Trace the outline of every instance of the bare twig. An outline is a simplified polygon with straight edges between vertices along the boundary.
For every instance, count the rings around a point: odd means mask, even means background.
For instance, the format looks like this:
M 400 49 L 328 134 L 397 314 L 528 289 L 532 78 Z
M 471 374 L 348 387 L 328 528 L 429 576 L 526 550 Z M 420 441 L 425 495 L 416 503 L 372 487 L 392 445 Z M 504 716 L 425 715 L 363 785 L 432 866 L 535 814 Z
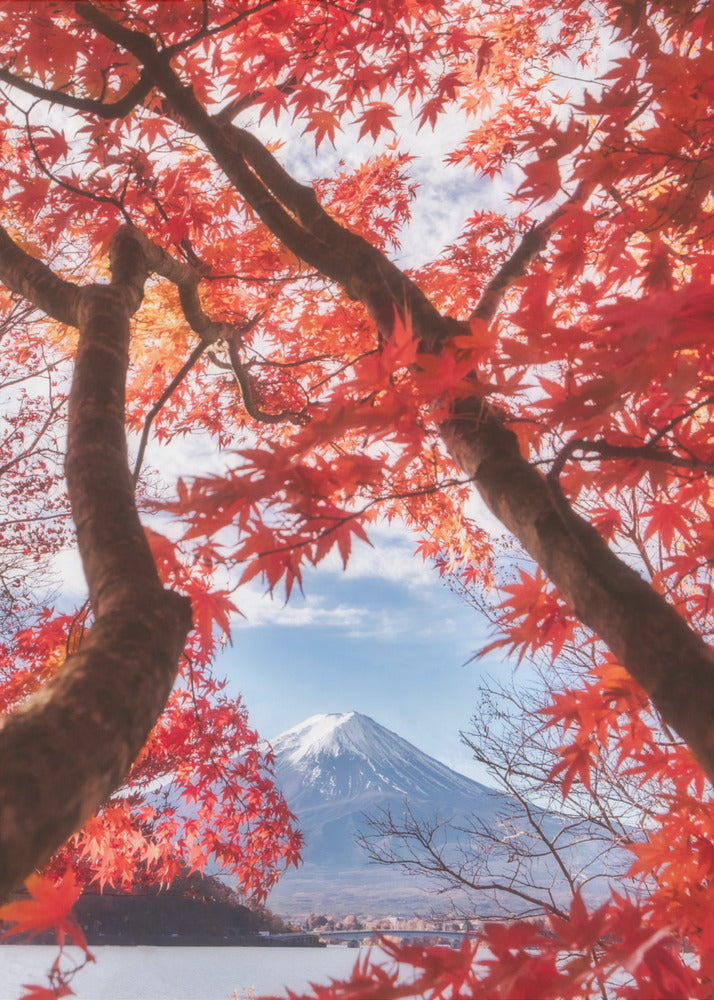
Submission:
M 208 346 L 207 341 L 200 341 L 193 350 L 185 362 L 164 391 L 159 397 L 148 413 L 143 428 L 133 474 L 133 479 L 135 486 L 140 473 L 149 434 L 152 423 L 163 407 Z
M 548 479 L 552 482 L 557 482 L 568 460 L 575 457 L 577 452 L 583 453 L 578 457 L 578 461 L 593 461 L 598 458 L 615 459 L 635 459 L 662 463 L 678 468 L 703 471 L 710 474 L 714 473 L 714 462 L 708 462 L 695 456 L 681 457 L 666 449 L 656 447 L 654 439 L 639 446 L 614 445 L 602 439 L 592 441 L 575 437 L 569 441 L 557 455 L 548 474 Z M 655 440 L 661 440 L 663 432 L 659 432 Z

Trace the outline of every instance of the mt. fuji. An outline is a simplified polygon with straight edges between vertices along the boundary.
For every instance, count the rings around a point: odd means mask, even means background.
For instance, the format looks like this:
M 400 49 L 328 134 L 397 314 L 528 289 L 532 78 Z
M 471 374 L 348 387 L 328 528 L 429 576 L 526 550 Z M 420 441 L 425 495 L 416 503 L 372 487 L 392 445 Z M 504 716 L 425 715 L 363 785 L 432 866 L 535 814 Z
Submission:
M 408 796 L 411 802 L 415 799 L 437 800 L 470 797 L 491 793 L 486 787 L 450 769 L 367 716 L 354 712 L 342 714 L 315 715 L 273 739 L 279 785 L 297 809 L 304 805 L 321 805 L 331 800 L 361 797 Z
M 413 815 L 428 818 L 437 813 L 442 820 L 457 820 L 476 814 L 486 821 L 496 814 L 507 797 L 448 768 L 365 715 L 353 712 L 313 716 L 271 741 L 275 756 L 276 779 L 305 836 L 304 863 L 300 870 L 286 874 L 270 895 L 269 906 L 285 916 L 308 912 L 347 913 L 412 913 L 427 902 L 416 879 L 371 863 L 355 839 L 365 827 L 365 815 L 389 807 L 397 816 L 403 813 L 406 800 Z
M 572 889 L 561 865 L 592 902 L 601 901 L 602 886 L 621 878 L 631 865 L 631 855 L 582 816 L 547 811 L 511 795 L 491 789 L 448 768 L 365 715 L 353 712 L 313 716 L 274 739 L 276 781 L 296 817 L 305 839 L 302 868 L 284 875 L 270 896 L 269 907 L 284 916 L 318 913 L 339 917 L 351 914 L 379 917 L 431 912 L 436 885 L 422 872 L 408 875 L 394 862 L 393 841 L 383 828 L 369 828 L 366 818 L 388 812 L 399 827 L 407 806 L 412 829 L 415 823 L 428 842 L 426 861 L 432 846 L 459 869 L 464 862 L 480 865 L 489 846 L 497 845 L 489 857 L 486 882 L 513 880 L 527 895 L 509 898 L 511 913 L 518 913 L 534 887 L 537 896 L 568 906 Z M 484 917 L 495 914 L 489 894 L 465 898 L 468 910 Z M 391 863 L 375 864 L 357 842 L 360 832 L 368 832 L 371 848 Z M 527 834 L 535 825 L 541 831 L 538 837 Z M 439 896 L 442 910 L 450 902 Z M 483 837 L 471 835 L 475 829 L 483 831 Z

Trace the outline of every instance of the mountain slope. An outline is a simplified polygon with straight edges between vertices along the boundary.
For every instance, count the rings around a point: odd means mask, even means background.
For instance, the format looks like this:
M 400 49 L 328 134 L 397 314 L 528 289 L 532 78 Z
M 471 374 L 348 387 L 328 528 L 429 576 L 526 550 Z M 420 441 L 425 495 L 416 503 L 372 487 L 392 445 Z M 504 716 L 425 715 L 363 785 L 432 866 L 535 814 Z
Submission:
M 366 816 L 389 810 L 398 824 L 406 808 L 417 822 L 437 820 L 451 828 L 440 827 L 432 843 L 458 868 L 465 864 L 462 874 L 491 882 L 502 877 L 527 895 L 506 897 L 508 913 L 522 912 L 534 895 L 568 907 L 571 897 L 561 863 L 592 903 L 600 901 L 610 878 L 620 878 L 631 865 L 631 854 L 614 848 L 606 832 L 581 817 L 554 814 L 487 787 L 448 768 L 365 715 L 350 713 L 313 716 L 274 739 L 276 778 L 305 836 L 304 866 L 284 876 L 270 897 L 270 908 L 286 917 L 318 912 L 340 917 L 350 913 L 376 916 L 426 914 L 439 902 L 448 909 L 449 899 L 434 897 L 435 884 L 425 876 L 406 875 L 396 866 L 371 863 L 356 839 L 367 827 Z M 450 898 L 485 917 L 500 912 L 492 894 L 486 891 L 477 897 Z M 477 840 L 470 833 L 475 823 L 485 833 Z M 544 840 L 534 834 L 532 823 L 540 825 Z M 389 854 L 390 839 L 381 839 Z M 485 868 L 483 850 L 490 852 Z
M 473 798 L 477 800 L 491 795 L 491 790 L 447 767 L 365 715 L 350 711 L 344 714 L 316 715 L 278 736 L 272 743 L 276 758 L 276 769 L 281 787 L 296 807 L 322 805 L 331 801 L 408 796 L 410 800 L 449 801 Z
M 284 915 L 310 912 L 411 913 L 426 906 L 422 884 L 400 872 L 370 863 L 355 839 L 366 826 L 365 815 L 389 807 L 397 817 L 404 812 L 405 800 L 413 814 L 426 818 L 438 813 L 441 820 L 459 820 L 475 814 L 486 821 L 493 819 L 507 797 L 448 768 L 365 715 L 353 712 L 314 716 L 272 740 L 276 761 L 276 778 L 305 835 L 304 864 L 298 872 L 286 874 L 270 897 L 270 907 Z

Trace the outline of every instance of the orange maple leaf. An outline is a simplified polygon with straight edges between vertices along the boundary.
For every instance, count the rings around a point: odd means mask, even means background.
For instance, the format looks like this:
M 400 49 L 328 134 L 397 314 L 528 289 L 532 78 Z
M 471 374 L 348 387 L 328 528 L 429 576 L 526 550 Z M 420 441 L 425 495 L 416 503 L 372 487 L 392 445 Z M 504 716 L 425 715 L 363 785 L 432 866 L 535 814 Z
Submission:
M 45 877 L 34 873 L 24 881 L 31 898 L 8 903 L 0 907 L 0 920 L 16 925 L 0 935 L 0 940 L 19 934 L 28 933 L 31 938 L 46 930 L 54 929 L 60 946 L 64 944 L 66 936 L 89 955 L 86 939 L 81 928 L 71 916 L 72 907 L 81 894 L 82 888 L 78 885 L 73 871 L 69 868 L 57 884 Z

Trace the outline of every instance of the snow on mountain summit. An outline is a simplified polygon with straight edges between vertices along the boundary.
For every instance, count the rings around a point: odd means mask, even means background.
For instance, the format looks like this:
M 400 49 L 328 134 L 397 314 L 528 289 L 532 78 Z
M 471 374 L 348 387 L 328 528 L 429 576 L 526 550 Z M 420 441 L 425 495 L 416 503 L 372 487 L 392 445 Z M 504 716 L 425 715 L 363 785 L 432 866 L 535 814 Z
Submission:
M 298 811 L 301 804 L 317 805 L 318 800 L 358 797 L 377 794 L 439 801 L 457 794 L 459 798 L 478 795 L 486 791 L 484 787 L 443 765 L 366 715 L 352 712 L 315 715 L 278 736 L 272 742 L 276 758 L 276 776 L 288 799 Z
M 288 753 L 295 764 L 304 756 L 314 752 L 318 747 L 325 752 L 338 752 L 344 744 L 346 735 L 345 731 L 354 731 L 357 727 L 351 724 L 354 719 L 359 718 L 368 719 L 355 712 L 341 713 L 316 714 L 281 734 L 271 742 L 276 753 Z

